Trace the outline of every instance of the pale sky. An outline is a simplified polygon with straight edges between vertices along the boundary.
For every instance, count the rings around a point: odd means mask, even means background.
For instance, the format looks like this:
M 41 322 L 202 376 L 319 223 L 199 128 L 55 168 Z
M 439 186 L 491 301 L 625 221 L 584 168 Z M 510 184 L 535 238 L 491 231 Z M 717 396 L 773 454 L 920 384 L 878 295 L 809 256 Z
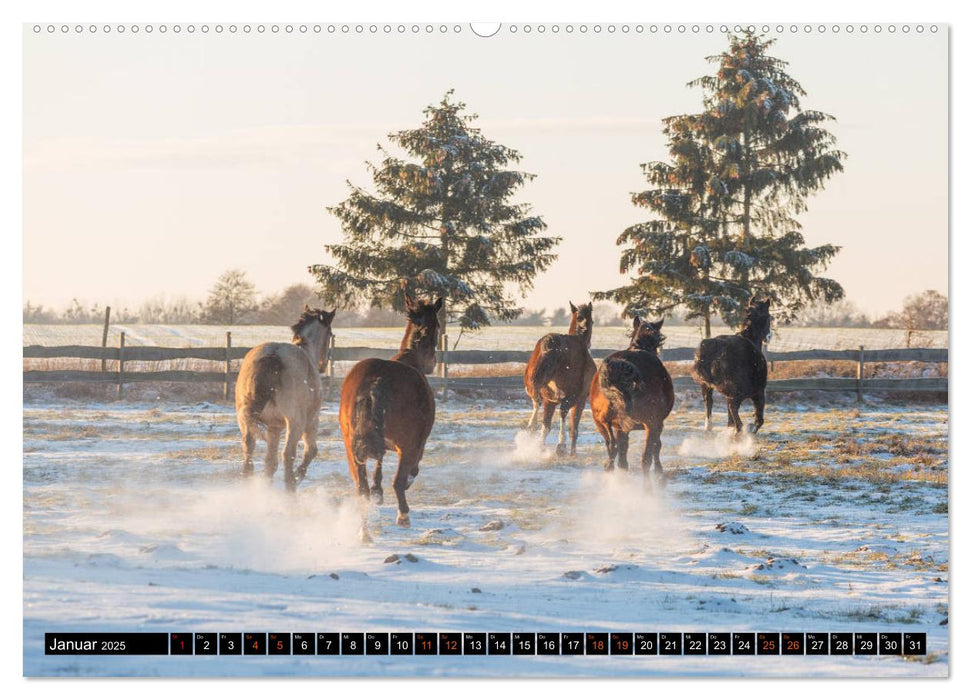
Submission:
M 622 283 L 615 239 L 624 228 L 648 216 L 630 203 L 630 193 L 646 188 L 639 163 L 665 157 L 661 118 L 699 109 L 702 94 L 684 83 L 712 70 L 704 59 L 728 45 L 722 34 L 606 33 L 510 33 L 506 27 L 495 38 L 476 38 L 465 25 L 461 34 L 348 34 L 173 34 L 36 34 L 24 28 L 24 300 L 62 309 L 74 296 L 89 303 L 136 305 L 147 297 L 202 297 L 222 270 L 246 269 L 260 292 L 273 293 L 292 283 L 312 281 L 306 265 L 326 261 L 322 245 L 341 241 L 340 225 L 325 209 L 347 197 L 346 180 L 371 189 L 364 165 L 390 131 L 418 126 L 422 109 L 451 88 L 478 115 L 485 135 L 524 154 L 519 168 L 539 176 L 518 194 L 562 241 L 558 260 L 522 302 L 527 307 L 552 309 Z M 843 284 L 849 298 L 872 315 L 899 307 L 905 296 L 931 288 L 947 293 L 948 93 L 947 27 L 935 33 L 783 33 L 772 50 L 808 92 L 802 107 L 832 113 L 839 147 L 848 153 L 844 171 L 809 201 L 809 211 L 800 217 L 808 244 L 834 243 L 843 247 L 826 274 Z

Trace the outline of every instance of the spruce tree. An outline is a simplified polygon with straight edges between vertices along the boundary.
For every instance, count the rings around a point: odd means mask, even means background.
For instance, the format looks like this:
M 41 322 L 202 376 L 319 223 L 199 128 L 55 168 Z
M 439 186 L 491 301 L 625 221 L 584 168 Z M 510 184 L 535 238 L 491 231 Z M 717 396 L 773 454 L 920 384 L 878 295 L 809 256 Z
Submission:
M 834 245 L 807 248 L 796 216 L 806 210 L 808 197 L 821 188 L 832 175 L 841 171 L 845 154 L 835 148 L 835 138 L 822 126 L 833 118 L 821 112 L 800 109 L 804 89 L 784 71 L 787 63 L 766 53 L 773 42 L 748 32 L 731 38 L 728 51 L 708 59 L 719 66 L 716 75 L 699 78 L 687 85 L 702 87 L 704 112 L 665 119 L 670 161 L 644 167 L 651 189 L 633 196 L 634 203 L 649 209 L 656 218 L 628 228 L 617 241 L 623 247 L 620 271 L 634 275 L 629 285 L 597 295 L 624 303 L 626 313 L 661 313 L 683 305 L 689 318 L 704 318 L 706 336 L 710 335 L 710 315 L 716 312 L 729 325 L 737 325 L 752 294 L 772 297 L 774 317 L 783 322 L 791 319 L 800 308 L 817 299 L 831 302 L 843 298 L 843 289 L 836 281 L 816 275 L 840 249 Z
M 557 256 L 552 252 L 560 239 L 538 235 L 547 228 L 541 217 L 531 215 L 529 205 L 510 201 L 513 194 L 535 176 L 509 168 L 521 160 L 519 152 L 488 139 L 473 125 L 478 115 L 465 113 L 466 104 L 452 101 L 451 89 L 438 104 L 427 107 L 421 127 L 390 134 L 388 139 L 408 155 L 401 159 L 378 145 L 383 160 L 377 165 L 367 163 L 374 185 L 374 194 L 349 183 L 350 197 L 328 210 L 340 220 L 345 239 L 342 243 L 324 247 L 335 258 L 335 265 L 314 265 L 309 268 L 321 287 L 321 296 L 337 300 L 343 305 L 355 305 L 364 299 L 374 306 L 404 310 L 404 294 L 446 297 L 449 321 L 457 321 L 464 331 L 514 319 L 521 313 L 509 290 L 516 287 L 521 294 L 531 288 L 536 274 L 547 269 Z

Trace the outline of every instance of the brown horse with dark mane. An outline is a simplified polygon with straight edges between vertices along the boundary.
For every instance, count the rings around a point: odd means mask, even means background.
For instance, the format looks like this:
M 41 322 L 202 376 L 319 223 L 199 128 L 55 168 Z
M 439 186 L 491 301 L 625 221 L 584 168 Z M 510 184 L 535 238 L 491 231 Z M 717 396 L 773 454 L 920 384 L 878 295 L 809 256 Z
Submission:
M 252 348 L 244 357 L 236 383 L 235 396 L 237 419 L 241 431 L 244 456 L 243 475 L 250 475 L 254 471 L 252 458 L 257 436 L 262 434 L 267 444 L 264 472 L 269 479 L 277 470 L 279 445 L 282 432 L 286 428 L 286 440 L 283 452 L 286 488 L 292 492 L 305 476 L 308 466 L 317 453 L 316 437 L 321 400 L 320 373 L 323 369 L 332 334 L 331 326 L 336 310 L 328 312 L 306 306 L 304 312 L 291 328 L 294 334 L 292 343 L 265 343 Z M 293 468 L 298 443 L 302 436 L 304 444 L 303 458 L 295 474 Z
M 567 414 L 572 408 L 571 439 L 570 454 L 575 456 L 578 426 L 589 394 L 591 381 L 597 369 L 590 353 L 593 324 L 591 303 L 576 307 L 570 302 L 572 317 L 568 334 L 548 334 L 538 341 L 531 356 L 524 375 L 525 388 L 533 403 L 533 412 L 526 429 L 537 429 L 540 404 L 543 408 L 542 439 L 544 443 L 550 430 L 554 412 L 558 406 L 560 410 L 560 424 L 557 453 L 565 453 L 565 429 Z
M 663 319 L 655 323 L 644 322 L 638 317 L 634 317 L 630 347 L 626 350 L 613 353 L 605 358 L 592 382 L 590 393 L 591 410 L 598 429 L 606 443 L 608 458 L 604 466 L 607 471 L 613 470 L 616 459 L 617 467 L 626 470 L 630 431 L 643 428 L 646 432 L 645 448 L 642 458 L 642 470 L 647 477 L 652 461 L 657 474 L 663 472 L 660 460 L 661 440 L 664 420 L 671 412 L 674 402 L 674 392 L 671 377 L 657 355 L 664 340 L 661 330 Z
M 357 363 L 348 374 L 342 386 L 339 418 L 351 476 L 355 483 L 361 504 L 362 516 L 361 540 L 370 541 L 366 520 L 368 498 L 372 496 L 378 504 L 383 503 L 382 462 L 387 449 L 397 451 L 399 462 L 393 484 L 398 506 L 397 525 L 410 527 L 409 507 L 404 494 L 419 473 L 419 464 L 435 418 L 435 398 L 425 375 L 434 371 L 440 329 L 438 315 L 444 301 L 440 298 L 434 303 L 419 302 L 406 295 L 407 326 L 399 351 L 391 360 L 367 359 Z M 373 485 L 368 488 L 367 459 L 374 459 Z
M 765 390 L 767 379 L 767 366 L 762 347 L 771 331 L 770 299 L 758 300 L 752 296 L 741 329 L 736 335 L 725 335 L 703 340 L 696 352 L 692 374 L 696 382 L 701 386 L 706 409 L 705 429 L 710 431 L 714 388 L 727 397 L 728 425 L 735 428 L 736 436 L 742 431 L 742 421 L 739 415 L 739 407 L 744 400 L 751 399 L 755 410 L 755 422 L 750 431 L 756 433 L 764 422 Z

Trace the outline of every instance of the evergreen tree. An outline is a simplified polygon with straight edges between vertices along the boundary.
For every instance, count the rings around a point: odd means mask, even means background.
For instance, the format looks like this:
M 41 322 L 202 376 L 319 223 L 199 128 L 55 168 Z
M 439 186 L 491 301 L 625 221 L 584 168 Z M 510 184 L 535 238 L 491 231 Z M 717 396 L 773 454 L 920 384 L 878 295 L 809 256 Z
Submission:
M 618 245 L 628 246 L 622 253 L 620 271 L 634 276 L 629 285 L 595 295 L 624 303 L 625 315 L 665 313 L 684 306 L 687 319 L 702 318 L 709 337 L 711 314 L 717 314 L 729 325 L 739 324 L 747 302 L 756 293 L 773 298 L 773 312 L 779 321 L 789 321 L 806 303 L 819 299 L 830 302 L 843 298 L 843 289 L 837 282 L 816 275 L 840 249 L 830 244 L 807 249 L 796 216 L 806 210 L 806 199 L 842 168 L 843 153 L 835 149 L 835 138 L 821 126 L 833 118 L 818 111 L 801 111 L 799 99 L 806 92 L 785 71 L 786 62 L 766 54 L 772 42 L 748 32 L 731 38 L 728 52 L 708 58 L 719 66 L 717 73 L 688 83 L 702 88 L 704 112 L 668 118 L 664 123 L 670 160 L 642 166 L 652 189 L 633 195 L 633 202 L 655 214 L 652 220 L 629 227 L 618 239 Z
M 464 113 L 465 104 L 453 101 L 449 90 L 439 104 L 426 107 L 421 127 L 388 135 L 391 142 L 407 153 L 408 159 L 397 158 L 379 145 L 381 165 L 367 164 L 374 182 L 374 195 L 349 183 L 350 197 L 330 210 L 340 221 L 345 238 L 342 244 L 324 246 L 335 259 L 336 265 L 314 265 L 309 268 L 321 287 L 321 297 L 336 299 L 343 305 L 355 305 L 365 298 L 372 305 L 404 310 L 404 294 L 446 297 L 449 319 L 470 330 L 516 318 L 521 312 L 510 296 L 509 287 L 517 287 L 521 294 L 530 289 L 536 275 L 549 267 L 556 257 L 552 251 L 560 238 L 539 236 L 547 226 L 540 217 L 529 215 L 529 205 L 509 202 L 516 190 L 535 176 L 507 168 L 521 159 L 519 152 L 486 139 L 473 124 L 477 116 Z
M 756 293 L 773 298 L 773 315 L 787 322 L 807 303 L 819 298 L 830 303 L 844 297 L 843 287 L 831 279 L 815 276 L 840 249 L 834 245 L 807 248 L 796 215 L 807 211 L 806 199 L 836 173 L 842 171 L 845 154 L 835 148 L 835 137 L 823 127 L 834 118 L 820 111 L 801 109 L 800 100 L 807 93 L 785 70 L 788 63 L 766 53 L 774 42 L 747 31 L 739 36 L 731 36 L 729 50 L 707 60 L 718 65 L 717 74 L 692 81 L 689 86 L 701 86 L 705 92 L 704 108 L 699 130 L 712 148 L 715 164 L 708 190 L 720 215 L 723 233 L 732 243 L 719 257 L 726 269 L 725 277 L 737 281 L 732 296 L 735 303 L 718 308 L 727 324 L 739 324 L 749 297 Z

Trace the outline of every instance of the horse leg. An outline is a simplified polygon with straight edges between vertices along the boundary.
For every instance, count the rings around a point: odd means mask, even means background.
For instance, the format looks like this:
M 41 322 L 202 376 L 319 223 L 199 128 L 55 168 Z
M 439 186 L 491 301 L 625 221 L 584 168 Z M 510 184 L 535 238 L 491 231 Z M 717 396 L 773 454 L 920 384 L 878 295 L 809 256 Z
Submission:
M 570 456 L 576 456 L 576 446 L 578 435 L 578 428 L 583 412 L 585 405 L 585 399 L 580 399 L 572 409 L 571 432 L 570 430 L 571 441 Z
M 348 436 L 345 440 L 346 449 L 349 467 L 349 472 L 355 485 L 357 491 L 359 504 L 361 513 L 361 527 L 359 533 L 359 537 L 362 543 L 371 543 L 372 539 L 369 532 L 367 524 L 368 504 L 368 488 L 366 470 L 366 463 L 357 463 L 350 448 L 350 437 Z
M 297 446 L 302 432 L 295 423 L 287 420 L 287 429 L 286 440 L 284 445 L 283 456 L 285 475 L 285 483 L 287 491 L 291 492 L 295 491 L 296 483 L 293 469 L 296 456 Z
M 267 452 L 264 461 L 264 474 L 268 480 L 273 478 L 278 466 L 278 461 L 279 443 L 282 430 L 278 427 L 267 426 L 265 437 L 267 445 Z
M 541 403 L 539 398 L 533 398 L 532 397 L 533 411 L 527 425 L 526 429 L 530 431 L 535 430 L 539 427 L 538 417 Z M 540 395 L 537 392 L 537 397 Z
M 764 423 L 765 394 L 764 391 L 759 392 L 752 398 L 755 410 L 755 421 L 751 431 L 753 434 L 758 432 L 758 431 Z
M 711 430 L 711 423 L 713 404 L 713 387 L 704 384 L 702 391 L 706 410 L 705 429 L 706 432 Z
M 570 408 L 564 403 L 560 403 L 560 421 L 557 446 L 556 451 L 557 455 L 566 455 L 566 430 L 567 416 Z
M 312 461 L 318 454 L 318 450 L 316 438 L 319 424 L 318 411 L 316 408 L 312 412 L 307 423 L 307 427 L 303 432 L 302 439 L 304 446 L 304 450 L 301 462 L 296 473 L 296 483 L 301 482 L 305 477 L 309 466 Z
M 736 437 L 741 433 L 743 426 L 739 413 L 739 408 L 741 404 L 741 399 L 733 397 L 728 400 L 729 423 L 730 427 L 734 427 Z
M 655 431 L 649 423 L 644 423 L 643 425 L 645 432 L 645 445 L 642 457 L 642 470 L 645 478 L 648 477 L 654 452 Z
M 254 467 L 252 459 L 256 441 L 256 428 L 255 423 L 244 419 L 240 419 L 239 424 L 242 435 L 242 440 L 243 454 L 244 458 L 242 472 L 243 476 L 249 476 L 253 474 Z
M 628 470 L 628 458 L 627 458 L 629 447 L 629 433 L 621 430 L 616 431 L 616 443 L 617 465 L 619 469 Z
M 371 488 L 371 499 L 378 505 L 383 505 L 382 474 L 382 460 L 378 458 L 373 474 L 373 485 Z
M 305 431 L 302 436 L 302 440 L 304 444 L 304 450 L 301 462 L 296 470 L 295 479 L 295 483 L 300 483 L 305 477 L 309 466 L 312 461 L 318 454 L 318 448 L 316 442 L 316 431 Z
M 597 428 L 601 435 L 605 441 L 608 457 L 608 458 L 604 465 L 605 471 L 611 471 L 614 467 L 615 445 L 612 430 L 608 424 L 597 423 Z
M 419 472 L 420 450 L 417 454 L 403 451 L 399 453 L 399 465 L 393 483 L 398 505 L 397 524 L 402 527 L 410 527 L 410 509 L 406 500 L 405 492 L 413 483 Z
M 544 401 L 543 408 L 543 426 L 541 444 L 545 444 L 546 439 L 551 429 L 553 416 L 556 409 L 556 404 L 548 401 Z

